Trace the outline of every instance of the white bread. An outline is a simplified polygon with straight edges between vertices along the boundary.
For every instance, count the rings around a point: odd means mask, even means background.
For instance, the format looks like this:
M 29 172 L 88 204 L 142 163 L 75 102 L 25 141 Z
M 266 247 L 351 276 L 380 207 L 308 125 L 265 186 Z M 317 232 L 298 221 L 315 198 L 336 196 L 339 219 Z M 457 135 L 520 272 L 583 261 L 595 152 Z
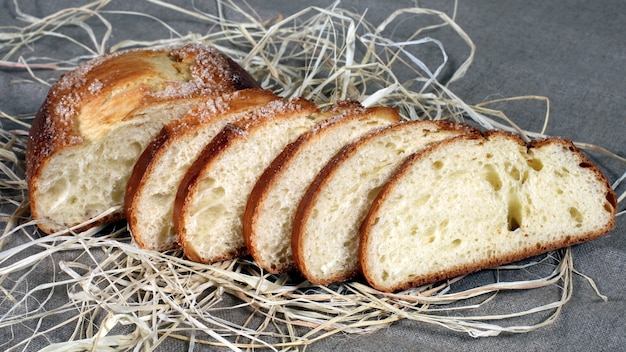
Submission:
M 296 99 L 288 101 L 275 101 L 256 111 L 251 117 L 229 124 L 210 142 L 191 166 L 181 182 L 176 197 L 174 212 L 175 228 L 185 255 L 191 260 L 204 263 L 210 263 L 235 258 L 247 253 L 242 233 L 243 216 L 248 196 L 259 176 L 284 147 L 325 117 L 314 104 L 304 99 Z
M 599 237 L 613 228 L 617 204 L 614 192 L 597 168 L 569 141 L 553 138 L 540 141 L 527 146 L 516 136 L 501 132 L 491 132 L 483 136 L 465 136 L 445 141 L 409 158 L 392 179 L 380 192 L 362 226 L 360 259 L 364 275 L 372 287 L 384 291 L 395 291 L 441 280 L 529 257 Z
M 400 117 L 395 109 L 386 107 L 362 108 L 360 103 L 348 101 L 336 104 L 330 111 L 342 112 L 337 116 L 322 122 L 287 146 L 262 174 L 251 192 L 244 215 L 243 232 L 246 245 L 257 265 L 271 273 L 278 274 L 295 268 L 291 252 L 292 223 L 296 209 L 305 191 L 316 175 L 330 159 L 346 144 L 352 142 L 364 134 L 400 121 Z
M 32 216 L 44 232 L 49 233 L 66 230 L 71 227 L 78 231 L 123 217 L 123 200 L 127 181 L 136 159 L 165 123 L 181 116 L 195 103 L 207 96 L 219 95 L 239 89 L 259 86 L 252 77 L 233 61 L 213 48 L 200 45 L 189 45 L 180 48 L 156 50 L 131 50 L 99 57 L 62 76 L 51 88 L 31 126 L 26 153 L 28 186 Z M 112 211 L 107 216 L 98 217 L 108 211 Z
M 466 125 L 440 121 L 411 121 L 394 125 L 371 134 L 343 148 L 322 170 L 308 188 L 299 205 L 294 219 L 292 238 L 292 252 L 297 267 L 308 280 L 317 284 L 327 284 L 352 278 L 359 273 L 358 249 L 359 239 L 359 227 L 379 189 L 380 189 L 406 157 L 432 143 L 463 134 L 475 134 L 479 132 Z
M 179 184 L 190 165 L 194 162 L 201 151 L 226 124 L 245 117 L 250 112 L 280 98 L 269 91 L 260 89 L 246 89 L 227 94 L 201 103 L 192 108 L 183 118 L 173 121 L 164 127 L 144 151 L 136 163 L 128 183 L 125 199 L 125 211 L 129 229 L 138 245 L 143 248 L 161 251 L 177 248 L 177 238 L 173 226 L 173 214 L 174 200 Z

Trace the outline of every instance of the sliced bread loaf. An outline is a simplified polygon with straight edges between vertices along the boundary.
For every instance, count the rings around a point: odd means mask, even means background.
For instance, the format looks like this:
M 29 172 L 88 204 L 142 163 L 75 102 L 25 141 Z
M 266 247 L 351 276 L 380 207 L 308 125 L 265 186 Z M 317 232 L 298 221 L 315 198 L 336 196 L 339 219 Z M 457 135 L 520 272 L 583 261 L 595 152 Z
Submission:
M 31 127 L 26 152 L 27 174 L 31 212 L 41 230 L 47 233 L 69 230 L 80 231 L 95 225 L 122 218 L 124 195 L 127 181 L 135 162 L 145 147 L 166 123 L 183 115 L 191 106 L 207 96 L 214 96 L 244 88 L 259 86 L 252 77 L 233 61 L 213 48 L 200 45 L 189 45 L 181 48 L 157 50 L 132 50 L 103 56 L 86 63 L 61 77 L 51 88 Z
M 316 175 L 329 160 L 334 155 L 346 144 L 369 132 L 400 121 L 400 117 L 395 109 L 385 107 L 363 108 L 358 102 L 340 102 L 331 109 L 332 114 L 336 111 L 341 112 L 337 116 L 322 122 L 287 146 L 262 174 L 250 194 L 244 216 L 243 233 L 247 248 L 258 265 L 269 272 L 277 274 L 294 268 L 291 247 L 292 224 L 296 208 L 305 191 Z
M 378 195 L 363 223 L 362 230 L 360 258 L 365 277 L 372 286 L 383 291 L 394 291 L 441 280 L 525 258 L 595 238 L 613 229 L 617 204 L 614 192 L 598 169 L 569 141 L 553 138 L 540 141 L 527 146 L 516 136 L 501 132 L 492 132 L 484 136 L 464 136 L 443 142 L 409 158 Z
M 300 202 L 293 221 L 292 248 L 294 260 L 298 268 L 309 281 L 318 284 L 327 284 L 352 278 L 359 273 L 358 249 L 360 225 L 378 191 L 406 157 L 432 143 L 463 134 L 477 134 L 476 130 L 465 125 L 441 121 L 411 121 L 394 125 L 371 134 L 343 148 L 322 170 L 313 181 Z
M 280 98 L 269 91 L 260 89 L 246 89 L 227 94 L 203 102 L 195 106 L 182 118 L 171 122 L 163 128 L 138 159 L 128 183 L 125 200 L 125 210 L 129 228 L 136 242 L 140 247 L 160 251 L 176 248 L 177 237 L 173 228 L 173 214 L 174 200 L 179 184 L 190 165 L 194 162 L 201 151 L 226 124 L 246 117 L 254 110 Z
M 259 176 L 284 147 L 325 117 L 312 102 L 302 99 L 288 101 L 275 101 L 263 108 L 255 111 L 252 117 L 229 124 L 206 146 L 197 159 L 191 166 L 181 182 L 176 197 L 174 212 L 174 222 L 176 231 L 185 254 L 191 260 L 206 263 L 221 261 L 237 257 L 247 253 L 242 233 L 242 220 L 248 196 Z

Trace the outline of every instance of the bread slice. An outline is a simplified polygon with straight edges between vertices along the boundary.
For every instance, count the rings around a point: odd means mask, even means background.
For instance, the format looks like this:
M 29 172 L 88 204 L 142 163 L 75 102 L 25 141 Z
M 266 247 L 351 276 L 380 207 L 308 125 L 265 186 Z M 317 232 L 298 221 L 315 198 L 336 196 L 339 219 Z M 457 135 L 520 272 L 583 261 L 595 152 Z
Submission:
M 174 212 L 174 222 L 176 231 L 185 254 L 190 260 L 205 263 L 216 262 L 234 258 L 247 253 L 242 233 L 242 220 L 248 196 L 259 176 L 284 147 L 325 117 L 314 104 L 304 99 L 272 102 L 266 107 L 255 112 L 254 116 L 227 125 L 207 146 L 191 166 L 181 182 L 176 197 Z
M 180 48 L 156 50 L 130 50 L 97 58 L 64 75 L 52 86 L 31 127 L 26 151 L 27 177 L 32 217 L 37 220 L 40 229 L 47 233 L 69 230 L 80 231 L 93 226 L 122 218 L 124 195 L 127 181 L 136 160 L 145 147 L 166 123 L 181 116 L 194 104 L 208 96 L 214 96 L 258 85 L 249 74 L 233 61 L 213 48 L 200 45 L 189 45 Z
M 330 111 L 348 109 L 336 117 L 322 122 L 287 146 L 263 173 L 254 187 L 249 198 L 244 216 L 243 233 L 246 245 L 256 263 L 262 268 L 271 273 L 278 274 L 295 268 L 291 252 L 292 223 L 296 209 L 305 191 L 316 175 L 329 160 L 346 144 L 352 142 L 364 134 L 400 121 L 400 117 L 395 109 L 386 107 L 362 108 L 358 102 L 341 102 Z
M 371 134 L 344 148 L 326 165 L 313 181 L 300 202 L 294 218 L 292 238 L 292 249 L 295 263 L 297 267 L 310 282 L 317 284 L 327 284 L 352 278 L 359 273 L 358 249 L 359 239 L 359 227 L 378 191 L 406 157 L 430 144 L 459 135 L 479 132 L 466 125 L 440 121 L 413 121 L 397 124 Z
M 226 124 L 245 117 L 253 111 L 281 98 L 269 91 L 260 89 L 248 89 L 234 92 L 200 103 L 193 108 L 182 118 L 171 122 L 165 126 L 143 152 L 136 163 L 128 183 L 125 199 L 125 210 L 129 228 L 137 244 L 143 248 L 162 251 L 177 248 L 177 237 L 173 228 L 173 210 L 175 196 L 179 185 L 188 168 L 196 159 L 201 151 Z
M 571 142 L 562 139 L 552 138 L 526 145 L 516 136 L 501 132 L 492 132 L 482 136 L 465 136 L 443 142 L 409 158 L 387 185 L 381 190 L 363 224 L 362 230 L 360 259 L 365 277 L 374 288 L 384 291 L 394 291 L 441 280 L 529 257 L 596 238 L 611 230 L 614 226 L 617 203 L 615 194 L 602 174 Z

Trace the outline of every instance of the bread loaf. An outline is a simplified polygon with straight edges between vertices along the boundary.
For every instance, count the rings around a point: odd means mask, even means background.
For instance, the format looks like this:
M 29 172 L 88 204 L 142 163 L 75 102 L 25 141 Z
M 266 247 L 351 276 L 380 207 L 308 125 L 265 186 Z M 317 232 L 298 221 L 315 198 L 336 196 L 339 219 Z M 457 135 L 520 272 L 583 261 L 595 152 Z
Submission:
M 562 139 L 552 138 L 526 145 L 516 136 L 501 132 L 489 132 L 484 137 L 478 135 L 464 136 L 443 142 L 410 157 L 377 196 L 362 226 L 360 258 L 365 278 L 374 288 L 384 291 L 394 291 L 441 280 L 525 258 L 599 237 L 614 227 L 617 204 L 614 192 L 597 168 L 570 142 Z
M 299 205 L 293 222 L 292 245 L 294 260 L 298 268 L 309 281 L 318 284 L 327 284 L 352 278 L 359 273 L 358 249 L 359 239 L 359 227 L 379 189 L 386 183 L 390 176 L 406 157 L 432 143 L 463 134 L 479 133 L 469 126 L 441 121 L 412 121 L 393 125 L 369 135 L 342 149 L 320 172 L 307 190 Z
M 216 96 L 239 89 L 259 86 L 252 77 L 233 61 L 213 48 L 200 45 L 189 45 L 181 48 L 157 50 L 132 50 L 99 57 L 62 76 L 51 88 L 31 126 L 26 153 L 28 186 L 32 216 L 44 232 L 51 233 L 74 227 L 75 232 L 95 225 L 122 218 L 124 195 L 127 181 L 136 160 L 145 147 L 166 123 L 183 115 L 191 106 L 207 96 Z
M 270 165 L 261 176 L 254 187 L 249 198 L 244 216 L 243 233 L 247 248 L 258 265 L 269 272 L 277 274 L 294 268 L 291 247 L 292 224 L 296 208 L 305 191 L 316 175 L 334 154 L 338 152 L 344 145 L 373 130 L 399 122 L 400 116 L 394 108 L 379 107 L 364 109 L 358 102 L 341 102 L 330 110 L 331 114 L 338 110 L 339 115 L 317 125 L 310 131 L 302 135 L 294 142 L 288 145 Z
M 362 271 L 365 278 L 376 290 L 396 291 L 511 262 L 599 237 L 614 228 L 617 205 L 616 196 L 602 173 L 569 141 L 552 137 L 526 145 L 518 136 L 498 131 L 482 134 L 469 126 L 441 121 L 400 122 L 396 110 L 384 107 L 365 109 L 356 102 L 342 102 L 323 112 L 306 99 L 284 100 L 261 87 L 244 69 L 214 48 L 192 44 L 180 48 L 153 50 L 131 50 L 99 57 L 66 74 L 54 84 L 32 123 L 26 151 L 26 168 L 32 217 L 44 233 L 77 232 L 127 216 L 132 235 L 140 247 L 161 251 L 173 249 L 179 242 L 188 258 L 205 264 L 230 259 L 250 252 L 261 268 L 277 274 L 296 267 L 313 284 L 327 284 L 352 278 Z
M 243 118 L 252 111 L 280 98 L 269 91 L 260 89 L 246 89 L 223 95 L 198 104 L 189 111 L 183 118 L 172 121 L 162 129 L 141 155 L 136 163 L 128 183 L 125 200 L 125 210 L 129 228 L 136 242 L 140 247 L 160 251 L 176 248 L 177 238 L 173 228 L 173 214 L 174 200 L 179 184 L 190 165 L 194 162 L 201 151 L 226 124 Z
M 221 261 L 237 257 L 247 253 L 242 233 L 242 220 L 248 196 L 259 176 L 282 149 L 324 117 L 314 104 L 304 99 L 272 102 L 262 109 L 256 110 L 253 116 L 227 125 L 203 150 L 197 159 L 191 166 L 181 182 L 176 196 L 174 212 L 174 222 L 176 231 L 185 254 L 191 260 L 206 263 Z

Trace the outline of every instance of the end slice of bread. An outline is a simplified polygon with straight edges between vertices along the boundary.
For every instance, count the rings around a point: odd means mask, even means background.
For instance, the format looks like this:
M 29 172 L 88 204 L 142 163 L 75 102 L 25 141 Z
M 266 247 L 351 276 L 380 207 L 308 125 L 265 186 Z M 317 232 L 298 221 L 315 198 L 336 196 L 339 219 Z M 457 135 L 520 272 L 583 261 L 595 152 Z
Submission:
M 195 161 L 202 150 L 226 124 L 245 118 L 253 111 L 280 98 L 269 91 L 260 89 L 246 89 L 227 94 L 200 103 L 194 107 L 182 118 L 171 122 L 165 126 L 143 152 L 136 163 L 128 183 L 125 199 L 125 212 L 129 228 L 137 244 L 143 248 L 161 251 L 177 248 L 177 237 L 173 228 L 173 214 L 174 200 L 179 184 L 191 164 Z
M 409 158 L 378 195 L 362 226 L 360 259 L 365 277 L 372 286 L 383 291 L 396 291 L 515 261 L 599 237 L 614 227 L 617 202 L 613 191 L 600 171 L 569 141 L 553 138 L 540 141 L 527 146 L 516 136 L 501 132 L 491 132 L 484 136 L 459 137 L 436 145 Z
M 31 127 L 26 153 L 27 173 L 31 212 L 40 229 L 47 233 L 70 230 L 80 231 L 96 225 L 123 218 L 123 204 L 126 184 L 136 160 L 147 145 L 165 124 L 180 117 L 193 105 L 209 96 L 215 96 L 244 88 L 259 87 L 253 78 L 235 62 L 213 48 L 200 45 L 190 45 L 179 48 L 158 50 L 132 50 L 103 56 L 86 63 L 61 77 L 51 88 Z
M 465 125 L 441 121 L 411 121 L 394 125 L 371 134 L 345 147 L 336 155 L 329 162 L 315 178 L 301 200 L 294 218 L 292 238 L 292 249 L 294 260 L 298 268 L 309 281 L 318 284 L 327 284 L 352 278 L 359 273 L 358 249 L 359 241 L 359 227 L 377 193 L 405 158 L 433 143 L 464 134 L 478 134 L 476 130 Z
M 338 115 L 320 123 L 285 148 L 260 177 L 253 189 L 249 198 L 244 216 L 243 233 L 247 248 L 258 265 L 269 272 L 276 274 L 295 268 L 291 252 L 291 244 L 292 224 L 296 209 L 305 191 L 316 175 L 330 159 L 346 144 L 352 142 L 364 134 L 400 121 L 400 117 L 395 109 L 385 107 L 363 108 L 358 102 L 341 102 L 330 108 L 329 113 Z
M 272 102 L 265 107 L 256 111 L 252 117 L 229 124 L 211 141 L 191 166 L 180 184 L 175 201 L 174 216 L 175 228 L 185 254 L 189 259 L 204 263 L 211 263 L 234 258 L 247 253 L 242 233 L 242 224 L 245 207 L 251 190 L 258 178 L 269 164 L 283 149 L 289 143 L 308 130 L 324 117 L 314 104 L 304 99 Z

